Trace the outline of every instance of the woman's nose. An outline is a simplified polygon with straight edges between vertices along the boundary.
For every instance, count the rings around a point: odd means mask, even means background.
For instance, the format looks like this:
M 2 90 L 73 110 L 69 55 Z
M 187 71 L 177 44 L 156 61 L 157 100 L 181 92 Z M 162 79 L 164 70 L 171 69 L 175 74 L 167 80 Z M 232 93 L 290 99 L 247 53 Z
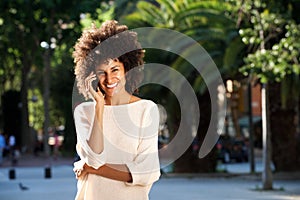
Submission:
M 106 81 L 108 84 L 112 83 L 113 79 L 113 76 L 111 74 L 107 74 L 106 77 Z

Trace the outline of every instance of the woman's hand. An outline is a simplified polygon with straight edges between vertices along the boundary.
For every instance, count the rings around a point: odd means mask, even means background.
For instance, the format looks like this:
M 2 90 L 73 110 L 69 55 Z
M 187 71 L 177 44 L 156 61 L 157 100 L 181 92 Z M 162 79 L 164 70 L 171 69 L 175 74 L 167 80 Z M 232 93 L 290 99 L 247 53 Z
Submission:
M 85 163 L 82 168 L 75 170 L 74 171 L 77 179 L 80 179 L 85 177 L 88 173 L 92 173 L 96 174 L 95 169 L 89 166 Z
M 99 87 L 97 87 L 97 91 L 94 89 L 92 85 L 93 81 L 97 80 L 97 77 L 96 76 L 92 71 L 89 76 L 85 79 L 85 87 L 86 91 L 90 93 L 92 97 L 96 102 L 104 105 L 104 96 L 102 92 L 101 92 Z
M 85 177 L 86 174 L 87 176 L 88 171 L 85 169 L 87 169 L 86 166 L 87 166 L 85 162 L 82 160 L 80 160 L 74 163 L 74 165 L 73 171 L 74 171 L 76 178 L 76 179 L 80 179 Z
M 85 177 L 86 174 L 87 176 L 88 172 L 87 171 L 83 169 L 79 169 L 79 170 L 74 171 L 76 176 L 76 179 L 80 179 Z

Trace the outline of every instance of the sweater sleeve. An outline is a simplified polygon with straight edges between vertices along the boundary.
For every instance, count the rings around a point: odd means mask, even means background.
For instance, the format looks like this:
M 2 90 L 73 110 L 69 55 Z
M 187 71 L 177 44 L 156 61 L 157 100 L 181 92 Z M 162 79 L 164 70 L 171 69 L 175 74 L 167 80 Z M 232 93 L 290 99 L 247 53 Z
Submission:
M 93 127 L 95 112 L 95 108 L 94 104 L 90 103 L 88 105 L 84 105 L 87 103 L 82 103 L 75 108 L 74 113 L 75 129 L 76 127 L 77 139 L 76 150 L 81 159 L 88 165 L 96 169 L 100 167 L 105 164 L 105 154 L 104 150 L 103 152 L 99 154 L 94 152 L 90 147 L 87 142 L 90 136 Z
M 152 102 L 145 110 L 143 117 L 141 129 L 141 135 L 139 141 L 139 145 L 137 150 L 137 154 L 134 158 L 133 162 L 127 163 L 127 166 L 132 176 L 132 183 L 125 183 L 128 185 L 140 185 L 144 186 L 149 185 L 153 183 L 159 179 L 160 175 L 160 167 L 158 153 L 158 138 L 159 114 L 157 105 Z

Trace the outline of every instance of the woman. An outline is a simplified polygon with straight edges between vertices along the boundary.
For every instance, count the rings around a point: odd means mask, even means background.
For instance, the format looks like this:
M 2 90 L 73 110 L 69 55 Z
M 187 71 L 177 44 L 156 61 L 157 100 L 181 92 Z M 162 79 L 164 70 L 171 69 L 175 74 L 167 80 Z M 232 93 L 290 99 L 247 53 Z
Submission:
M 95 199 L 112 200 L 128 199 L 133 200 L 147 200 L 152 184 L 159 179 L 160 171 L 158 156 L 158 134 L 159 116 L 157 106 L 152 101 L 142 99 L 132 94 L 136 90 L 141 79 L 140 77 L 142 69 L 144 52 L 137 40 L 137 34 L 127 30 L 126 26 L 120 25 L 115 21 L 106 21 L 99 29 L 94 26 L 88 30 L 84 31 L 75 46 L 75 50 L 73 54 L 75 63 L 75 72 L 78 90 L 86 99 L 91 98 L 93 102 L 85 102 L 78 105 L 74 111 L 74 116 L 77 135 L 77 141 L 76 150 L 81 159 L 74 164 L 74 171 L 78 180 L 76 199 L 84 199 L 91 200 Z

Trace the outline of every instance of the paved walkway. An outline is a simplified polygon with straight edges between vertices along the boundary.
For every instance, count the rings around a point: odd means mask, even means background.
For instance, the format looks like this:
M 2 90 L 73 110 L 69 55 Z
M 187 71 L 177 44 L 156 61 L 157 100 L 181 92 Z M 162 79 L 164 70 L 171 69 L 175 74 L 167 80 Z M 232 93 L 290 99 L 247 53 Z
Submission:
M 15 167 L 40 167 L 47 166 L 52 165 L 50 166 L 65 165 L 72 165 L 73 163 L 74 158 L 68 157 L 57 157 L 55 160 L 53 157 L 37 156 L 32 155 L 28 154 L 30 155 L 22 155 L 14 166 Z M 12 165 L 11 161 L 7 158 L 5 158 L 4 161 L 0 167 L 12 167 Z
M 260 175 L 208 174 L 186 174 L 182 175 L 174 174 L 169 174 L 166 176 L 162 176 L 160 180 L 154 184 L 150 194 L 150 200 L 225 200 L 300 200 L 300 179 L 293 175 L 288 175 L 274 176 L 274 186 L 275 190 L 269 191 L 260 191 L 261 185 Z M 72 159 L 64 159 L 60 158 L 56 160 L 43 158 L 32 158 L 28 157 L 24 160 L 20 160 L 19 165 L 14 167 L 5 165 L 0 168 L 0 200 L 53 200 L 73 200 L 76 192 L 76 180 L 72 171 Z M 45 168 L 50 165 L 51 173 L 51 178 L 45 178 Z M 15 169 L 15 179 L 9 179 L 9 169 Z M 19 183 L 28 188 L 28 190 L 21 190 Z

